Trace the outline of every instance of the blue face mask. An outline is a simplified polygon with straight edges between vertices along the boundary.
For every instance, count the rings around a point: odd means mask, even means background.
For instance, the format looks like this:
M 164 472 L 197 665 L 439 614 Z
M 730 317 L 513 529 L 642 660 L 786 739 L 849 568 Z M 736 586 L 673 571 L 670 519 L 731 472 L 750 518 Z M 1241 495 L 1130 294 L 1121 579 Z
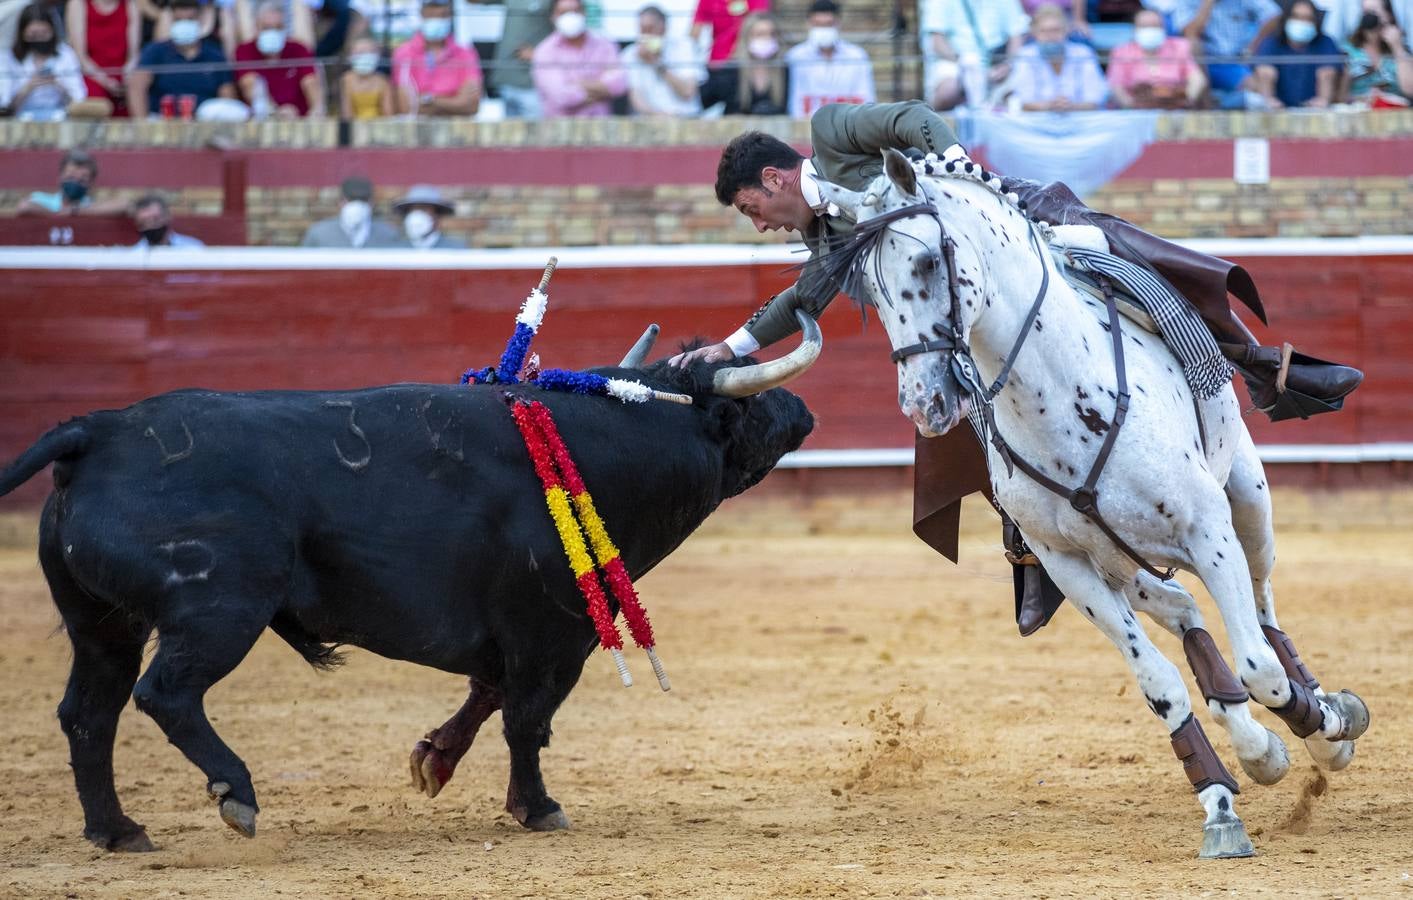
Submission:
M 437 42 L 446 40 L 452 30 L 452 21 L 448 18 L 430 18 L 422 20 L 421 31 L 424 38 L 429 41 Z
M 1041 56 L 1048 60 L 1053 60 L 1063 58 L 1065 54 L 1065 42 L 1061 41 L 1037 41 L 1036 45 Z
M 1317 29 L 1314 23 L 1302 20 L 1290 19 L 1285 23 L 1285 33 L 1288 40 L 1293 44 L 1308 44 L 1317 36 Z

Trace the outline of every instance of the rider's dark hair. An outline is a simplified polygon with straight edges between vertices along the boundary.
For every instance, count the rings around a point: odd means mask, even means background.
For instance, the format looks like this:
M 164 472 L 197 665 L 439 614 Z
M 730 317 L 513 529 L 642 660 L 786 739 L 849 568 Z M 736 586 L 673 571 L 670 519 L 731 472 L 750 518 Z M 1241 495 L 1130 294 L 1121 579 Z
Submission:
M 759 131 L 749 131 L 731 140 L 724 149 L 719 162 L 715 188 L 717 198 L 724 207 L 733 205 L 736 194 L 743 189 L 763 187 L 761 174 L 764 167 L 774 167 L 786 170 L 793 169 L 800 165 L 804 157 L 784 141 Z

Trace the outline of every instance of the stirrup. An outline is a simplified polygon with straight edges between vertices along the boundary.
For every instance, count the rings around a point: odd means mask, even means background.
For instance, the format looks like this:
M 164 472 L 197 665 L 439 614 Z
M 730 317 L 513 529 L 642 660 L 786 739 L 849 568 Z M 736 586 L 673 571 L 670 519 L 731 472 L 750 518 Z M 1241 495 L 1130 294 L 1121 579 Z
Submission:
M 1272 422 L 1295 418 L 1308 419 L 1314 415 L 1341 410 L 1345 398 L 1328 401 L 1291 389 L 1286 384 L 1294 352 L 1293 347 L 1289 342 L 1284 342 L 1280 350 L 1280 357 L 1275 382 L 1275 401 L 1268 407 L 1260 408 L 1261 412 L 1267 414 Z

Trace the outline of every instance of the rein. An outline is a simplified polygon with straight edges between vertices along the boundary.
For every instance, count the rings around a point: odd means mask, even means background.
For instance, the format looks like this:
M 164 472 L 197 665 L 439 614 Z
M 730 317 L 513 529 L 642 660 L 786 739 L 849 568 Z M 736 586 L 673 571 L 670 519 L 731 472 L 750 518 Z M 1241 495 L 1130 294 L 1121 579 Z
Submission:
M 1042 279 L 1031 307 L 994 383 L 983 388 L 961 326 L 961 301 L 955 261 L 956 243 L 947 232 L 936 206 L 931 202 L 904 207 L 886 214 L 888 221 L 869 236 L 874 242 L 890 222 L 916 215 L 929 214 L 937 221 L 942 237 L 942 251 L 947 269 L 950 310 L 950 336 L 924 340 L 895 350 L 889 355 L 894 364 L 923 353 L 942 352 L 950 355 L 953 378 L 977 399 L 984 432 L 1010 472 L 1017 467 L 1039 485 L 1067 500 L 1072 508 L 1092 521 L 1118 549 L 1150 575 L 1162 581 L 1170 581 L 1176 570 L 1170 567 L 1165 574 L 1151 564 L 1106 522 L 1098 508 L 1099 496 L 1097 484 L 1125 420 L 1130 403 L 1119 313 L 1109 279 L 1101 276 L 1099 280 L 1109 318 L 1117 384 L 1116 408 L 1098 453 L 1083 484 L 1073 489 L 1050 477 L 1015 452 L 1000 434 L 994 419 L 993 402 L 1006 385 L 1014 365 L 1033 328 L 1049 288 L 1050 273 L 1033 226 L 1029 228 L 1030 246 L 1042 263 Z

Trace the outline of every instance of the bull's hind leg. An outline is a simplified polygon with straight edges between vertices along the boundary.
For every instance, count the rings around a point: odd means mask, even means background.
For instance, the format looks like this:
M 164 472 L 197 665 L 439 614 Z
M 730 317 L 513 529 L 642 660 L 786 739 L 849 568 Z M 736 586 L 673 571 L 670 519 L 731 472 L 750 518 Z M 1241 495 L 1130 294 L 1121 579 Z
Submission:
M 540 768 L 540 751 L 549 744 L 552 717 L 579 678 L 584 662 L 584 653 L 581 647 L 563 647 L 561 652 L 547 650 L 528 659 L 507 660 L 507 672 L 503 689 L 504 703 L 502 710 L 505 737 L 510 753 L 510 777 L 505 808 L 527 829 L 544 831 L 568 828 L 571 824 L 559 804 L 547 794 Z
M 1247 705 L 1249 695 L 1218 651 L 1193 597 L 1176 581 L 1165 582 L 1141 572 L 1125 591 L 1132 606 L 1146 614 L 1182 641 L 1185 655 L 1212 717 L 1228 734 L 1244 771 L 1259 784 L 1270 785 L 1280 781 L 1289 771 L 1289 756 L 1286 746 L 1279 736 L 1255 721 Z
M 74 779 L 85 819 L 84 836 L 103 849 L 118 851 L 149 851 L 155 849 L 142 826 L 124 815 L 114 784 L 113 752 L 118 720 L 138 674 L 148 629 L 114 608 L 89 596 L 71 577 L 54 546 L 43 540 L 39 557 L 73 647 L 72 669 L 66 691 L 58 709 L 58 717 L 69 742 Z
M 155 720 L 170 742 L 208 777 L 208 793 L 217 803 L 222 820 L 230 827 L 247 837 L 254 837 L 258 807 L 248 768 L 215 731 L 204 712 L 204 697 L 209 688 L 226 675 L 245 657 L 273 615 L 273 609 L 263 609 L 243 598 L 212 596 L 215 587 L 202 584 L 180 596 L 167 597 L 157 627 L 159 648 L 133 693 L 137 706 Z
M 1048 553 L 1041 559 L 1053 579 L 1075 606 L 1119 648 L 1135 676 L 1149 706 L 1168 731 L 1172 745 L 1206 813 L 1203 844 L 1199 855 L 1207 859 L 1248 856 L 1255 853 L 1241 821 L 1235 813 L 1233 799 L 1238 785 L 1222 765 L 1192 711 L 1189 698 L 1178 669 L 1159 652 L 1144 631 L 1123 593 L 1113 587 L 1097 572 L 1086 557 Z
M 499 688 L 486 684 L 473 677 L 469 679 L 470 692 L 467 700 L 454 716 L 441 726 L 427 733 L 426 738 L 415 745 L 410 761 L 411 774 L 414 788 L 432 798 L 436 797 L 452 776 L 458 763 L 471 746 L 481 726 L 490 715 L 501 708 L 502 698 Z
M 1248 434 L 1242 434 L 1242 445 L 1234 457 L 1232 471 L 1225 489 L 1231 510 L 1233 528 L 1242 547 L 1249 571 L 1257 618 L 1264 639 L 1274 652 L 1292 689 L 1292 709 L 1282 716 L 1297 735 L 1305 739 L 1306 747 L 1319 765 L 1337 771 L 1347 766 L 1354 756 L 1354 742 L 1369 726 L 1368 708 L 1357 695 L 1345 690 L 1330 696 L 1320 689 L 1319 682 L 1304 665 L 1290 640 L 1278 626 L 1271 578 L 1275 559 L 1271 504 L 1263 468 Z M 1315 703 L 1334 707 L 1344 723 L 1338 731 L 1318 726 L 1329 725 Z

